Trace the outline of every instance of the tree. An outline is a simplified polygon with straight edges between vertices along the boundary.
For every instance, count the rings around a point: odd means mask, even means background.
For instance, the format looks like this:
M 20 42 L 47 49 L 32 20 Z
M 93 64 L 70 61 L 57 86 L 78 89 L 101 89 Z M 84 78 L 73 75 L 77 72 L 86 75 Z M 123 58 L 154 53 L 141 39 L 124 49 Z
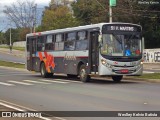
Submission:
M 29 28 L 33 27 L 34 15 L 33 16 L 34 12 L 35 8 L 34 9 L 35 5 L 33 1 L 26 0 L 28 1 L 24 0 L 17 0 L 17 2 L 16 3 L 12 3 L 11 6 L 5 6 L 4 12 L 8 17 L 9 20 L 15 24 L 17 28 Z
M 20 41 L 19 34 L 20 29 L 13 29 L 12 27 L 11 32 L 11 44 L 13 45 L 14 42 L 19 41 Z M 9 45 L 10 45 L 10 29 L 9 29 L 5 32 L 6 44 Z
M 5 39 L 4 34 L 1 30 L 0 32 L 0 44 L 5 44 Z
M 106 10 L 106 5 L 108 2 L 108 0 L 106 4 L 106 0 L 93 0 L 95 1 L 91 0 L 76 0 L 78 1 L 72 4 L 72 5 L 74 13 L 74 16 L 79 20 L 80 20 L 82 25 L 91 24 L 102 22 L 108 22 L 109 16 L 108 18 L 108 14 L 107 14 L 109 10 L 107 8 Z
M 145 4 L 139 4 L 137 0 L 117 0 L 117 5 L 116 7 L 112 7 L 113 13 L 112 18 L 113 16 L 113 22 L 122 22 L 138 24 L 142 25 L 143 31 L 143 35 L 145 39 L 145 44 L 146 48 L 159 48 L 160 42 L 160 4 L 149 4 L 151 5 Z M 74 15 L 80 21 L 82 25 L 97 23 L 104 22 L 109 22 L 109 0 L 76 0 L 78 1 L 72 4 Z M 157 0 L 152 0 L 152 2 L 157 2 Z
M 70 27 L 77 26 L 79 25 L 79 23 L 76 18 L 73 17 L 71 12 L 69 8 L 67 6 L 63 5 L 56 5 L 58 6 L 51 7 L 51 5 L 48 9 L 47 8 L 44 12 L 42 20 L 41 26 L 39 26 L 37 30 L 40 31 L 50 30 L 59 29 Z

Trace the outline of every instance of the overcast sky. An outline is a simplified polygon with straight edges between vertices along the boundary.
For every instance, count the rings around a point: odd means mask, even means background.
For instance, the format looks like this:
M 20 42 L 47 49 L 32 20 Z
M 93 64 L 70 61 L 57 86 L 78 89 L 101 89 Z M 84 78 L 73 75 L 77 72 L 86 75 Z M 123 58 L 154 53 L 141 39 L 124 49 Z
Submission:
M 0 0 L 0 31 L 3 30 L 4 31 L 8 29 L 9 27 L 9 25 L 7 24 L 9 24 L 4 13 L 3 14 L 4 6 L 7 5 L 7 6 L 10 5 L 15 2 L 15 4 L 17 0 Z M 50 1 L 52 0 L 28 0 L 31 1 L 35 1 L 35 4 L 37 4 L 37 10 L 42 11 L 44 7 L 44 6 L 48 6 Z

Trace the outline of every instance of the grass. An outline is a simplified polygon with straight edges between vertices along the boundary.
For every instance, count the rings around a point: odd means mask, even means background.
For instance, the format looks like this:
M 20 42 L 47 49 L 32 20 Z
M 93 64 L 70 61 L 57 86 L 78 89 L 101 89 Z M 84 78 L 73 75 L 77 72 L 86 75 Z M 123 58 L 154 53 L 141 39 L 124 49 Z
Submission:
M 136 76 L 136 78 L 151 79 L 159 79 L 160 81 L 160 73 L 152 73 L 150 74 L 144 74 L 141 76 Z
M 22 64 L 16 63 L 3 61 L 0 60 L 0 66 L 12 67 L 17 68 L 23 68 L 24 70 L 25 66 L 26 65 Z
M 25 51 L 25 47 L 13 47 L 12 49 L 16 50 Z M 9 49 L 9 46 L 0 46 L 0 48 L 4 48 Z

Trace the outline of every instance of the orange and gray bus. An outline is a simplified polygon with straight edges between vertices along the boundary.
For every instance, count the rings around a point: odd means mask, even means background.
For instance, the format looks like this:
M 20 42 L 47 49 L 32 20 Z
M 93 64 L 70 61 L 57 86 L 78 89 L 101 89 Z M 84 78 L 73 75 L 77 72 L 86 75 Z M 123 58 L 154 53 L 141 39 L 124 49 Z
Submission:
M 70 28 L 60 29 L 34 33 L 27 34 L 26 39 L 26 46 L 27 68 L 29 71 L 33 71 L 40 72 L 42 77 L 51 77 L 55 73 L 60 73 L 67 74 L 68 77 L 74 77 L 79 76 L 81 81 L 86 82 L 90 80 L 90 76 L 95 74 L 101 76 L 111 76 L 113 80 L 117 82 L 121 81 L 124 75 L 141 75 L 143 71 L 143 61 L 142 63 L 143 55 L 143 50 L 142 29 L 140 25 L 128 23 L 98 23 L 100 24 L 95 24 Z

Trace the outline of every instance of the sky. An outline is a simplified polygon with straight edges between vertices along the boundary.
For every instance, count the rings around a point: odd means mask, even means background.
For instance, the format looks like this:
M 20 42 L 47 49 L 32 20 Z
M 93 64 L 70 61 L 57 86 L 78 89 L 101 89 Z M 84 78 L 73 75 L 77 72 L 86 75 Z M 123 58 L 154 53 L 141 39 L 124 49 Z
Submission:
M 5 31 L 10 27 L 9 22 L 6 17 L 7 16 L 3 13 L 4 7 L 5 5 L 9 6 L 10 5 L 13 3 L 16 3 L 17 0 L 0 0 L 0 31 L 3 30 L 1 31 Z M 52 0 L 28 0 L 31 1 L 35 1 L 35 4 L 37 4 L 37 11 L 38 9 L 41 13 L 43 11 L 44 7 L 49 5 L 49 2 Z

